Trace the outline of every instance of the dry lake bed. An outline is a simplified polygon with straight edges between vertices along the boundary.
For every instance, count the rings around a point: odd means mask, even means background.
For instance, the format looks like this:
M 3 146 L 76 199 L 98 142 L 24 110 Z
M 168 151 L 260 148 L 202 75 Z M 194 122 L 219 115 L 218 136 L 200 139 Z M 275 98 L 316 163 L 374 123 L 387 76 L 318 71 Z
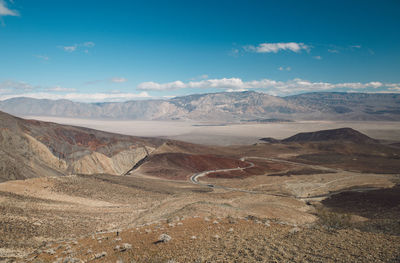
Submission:
M 306 132 L 345 127 L 349 127 L 357 130 L 373 138 L 387 140 L 400 141 L 400 124 L 397 122 L 345 122 L 320 121 L 304 121 L 281 123 L 211 123 L 188 121 L 148 121 L 126 120 L 101 120 L 70 118 L 39 116 L 22 116 L 25 118 L 85 127 L 117 133 L 136 136 L 157 137 L 164 137 L 194 143 L 215 145 L 251 144 L 257 142 L 259 138 L 270 137 L 281 139 L 288 137 L 300 132 Z

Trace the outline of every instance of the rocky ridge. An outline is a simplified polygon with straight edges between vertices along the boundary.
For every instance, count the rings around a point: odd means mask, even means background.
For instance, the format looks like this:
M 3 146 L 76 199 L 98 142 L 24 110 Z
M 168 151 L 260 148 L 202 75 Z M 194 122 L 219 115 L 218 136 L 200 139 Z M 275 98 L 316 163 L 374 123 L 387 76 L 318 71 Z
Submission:
M 50 116 L 80 118 L 113 119 L 146 120 L 185 120 L 208 121 L 229 121 L 233 122 L 244 121 L 252 121 L 279 120 L 283 121 L 296 120 L 343 120 L 374 121 L 379 120 L 400 121 L 400 94 L 376 94 L 354 93 L 322 92 L 303 94 L 285 97 L 279 97 L 252 91 L 245 92 L 227 92 L 193 95 L 178 97 L 167 100 L 148 100 L 100 103 L 82 103 L 65 100 L 53 100 L 25 98 L 16 98 L 0 101 L 0 110 L 19 116 Z
M 119 135 L 89 129 L 44 122 L 22 119 L 0 112 L 0 177 L 1 181 L 47 176 L 71 174 L 85 174 L 104 173 L 116 175 L 124 174 L 142 159 L 163 143 L 163 140 Z

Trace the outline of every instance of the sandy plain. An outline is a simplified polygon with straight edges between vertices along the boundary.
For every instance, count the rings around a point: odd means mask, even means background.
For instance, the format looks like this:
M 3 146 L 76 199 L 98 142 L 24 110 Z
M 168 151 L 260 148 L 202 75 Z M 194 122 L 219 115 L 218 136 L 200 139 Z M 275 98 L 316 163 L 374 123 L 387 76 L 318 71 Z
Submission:
M 222 146 L 231 145 L 243 145 L 256 143 L 260 138 L 267 137 L 272 137 L 278 139 L 282 139 L 293 135 L 300 132 L 307 132 L 345 127 L 349 127 L 359 131 L 373 138 L 384 140 L 400 141 L 400 124 L 397 122 L 342 122 L 320 121 L 305 121 L 281 123 L 211 123 L 188 121 L 145 121 L 123 120 L 101 120 L 37 116 L 23 116 L 23 118 L 45 121 L 91 128 L 116 133 L 136 136 L 157 137 L 162 137 L 194 143 L 212 145 L 218 145 Z

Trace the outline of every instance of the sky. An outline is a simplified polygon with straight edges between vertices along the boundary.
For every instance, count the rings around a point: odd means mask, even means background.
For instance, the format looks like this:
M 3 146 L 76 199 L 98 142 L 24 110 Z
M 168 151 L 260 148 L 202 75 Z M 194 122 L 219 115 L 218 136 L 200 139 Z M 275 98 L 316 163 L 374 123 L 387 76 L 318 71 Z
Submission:
M 118 101 L 167 98 L 192 94 L 216 92 L 234 92 L 252 90 L 278 96 L 285 96 L 308 92 L 328 91 L 381 93 L 400 93 L 400 1 L 380 0 L 375 1 L 309 0 L 232 1 L 217 0 L 185 1 L 63 0 L 0 0 L 0 100 L 23 96 L 36 98 L 61 99 L 88 102 Z

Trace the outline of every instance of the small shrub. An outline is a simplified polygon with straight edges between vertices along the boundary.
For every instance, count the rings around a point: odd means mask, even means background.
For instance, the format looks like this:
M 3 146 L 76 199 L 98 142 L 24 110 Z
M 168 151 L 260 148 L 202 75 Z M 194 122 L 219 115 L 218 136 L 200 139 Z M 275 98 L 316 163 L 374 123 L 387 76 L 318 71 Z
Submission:
M 318 211 L 319 223 L 331 229 L 340 229 L 347 228 L 351 226 L 351 215 L 346 213 L 338 213 L 330 211 L 325 209 L 322 209 Z

